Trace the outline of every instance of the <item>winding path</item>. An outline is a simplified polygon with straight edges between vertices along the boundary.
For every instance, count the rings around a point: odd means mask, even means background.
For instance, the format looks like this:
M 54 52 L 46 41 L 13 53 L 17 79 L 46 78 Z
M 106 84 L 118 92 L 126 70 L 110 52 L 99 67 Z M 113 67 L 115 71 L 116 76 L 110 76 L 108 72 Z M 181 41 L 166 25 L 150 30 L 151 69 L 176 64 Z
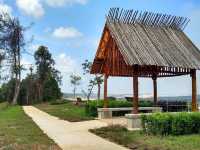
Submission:
M 23 108 L 26 114 L 32 118 L 33 120 L 43 131 L 46 134 L 52 139 L 64 150 L 127 150 L 127 149 L 114 143 L 108 141 L 89 132 L 88 130 L 90 129 L 102 127 L 108 125 L 104 122 L 103 122 L 96 120 L 88 121 L 73 123 L 67 121 L 61 120 L 56 117 L 50 115 L 32 106 L 24 106 Z

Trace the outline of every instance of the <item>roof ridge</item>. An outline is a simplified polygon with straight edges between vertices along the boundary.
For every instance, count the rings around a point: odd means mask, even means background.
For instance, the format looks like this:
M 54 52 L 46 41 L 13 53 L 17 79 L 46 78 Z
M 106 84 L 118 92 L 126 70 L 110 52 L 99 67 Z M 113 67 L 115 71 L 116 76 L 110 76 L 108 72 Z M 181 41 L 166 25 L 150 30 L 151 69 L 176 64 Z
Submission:
M 180 30 L 184 30 L 188 23 L 191 20 L 186 17 L 175 16 L 167 14 L 156 13 L 145 11 L 135 11 L 131 9 L 129 10 L 118 8 L 110 8 L 108 15 L 106 16 L 108 22 L 116 22 L 128 24 L 136 24 L 136 23 L 154 27 L 166 27 L 175 29 Z

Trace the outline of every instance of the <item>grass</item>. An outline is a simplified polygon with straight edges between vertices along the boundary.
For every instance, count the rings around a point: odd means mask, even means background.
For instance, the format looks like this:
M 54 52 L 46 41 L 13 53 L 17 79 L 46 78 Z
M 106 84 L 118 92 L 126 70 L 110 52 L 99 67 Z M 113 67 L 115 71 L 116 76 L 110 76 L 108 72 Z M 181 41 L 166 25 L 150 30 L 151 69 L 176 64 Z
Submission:
M 32 120 L 27 116 L 25 114 L 21 106 L 10 106 L 6 103 L 0 103 L 0 149 L 3 150 L 25 150 L 29 149 L 31 150 L 35 149 L 40 150 L 52 149 L 56 150 L 60 150 L 60 148 L 42 132 Z
M 61 119 L 66 120 L 72 122 L 76 122 L 90 120 L 94 119 L 94 118 L 86 114 L 85 109 L 85 108 L 84 104 L 80 105 L 81 106 L 76 105 L 71 102 L 67 102 L 59 104 L 54 103 L 54 104 L 49 103 L 45 103 L 34 105 L 41 110 L 46 112 Z
M 120 126 L 108 126 L 110 127 L 105 127 L 97 129 L 95 129 L 89 130 L 93 133 L 107 139 L 111 141 L 125 146 L 131 149 L 140 150 L 179 150 L 183 149 L 188 150 L 199 150 L 200 148 L 200 135 L 196 134 L 196 135 L 176 136 L 159 136 L 147 135 L 143 133 L 140 131 L 129 131 L 125 128 Z

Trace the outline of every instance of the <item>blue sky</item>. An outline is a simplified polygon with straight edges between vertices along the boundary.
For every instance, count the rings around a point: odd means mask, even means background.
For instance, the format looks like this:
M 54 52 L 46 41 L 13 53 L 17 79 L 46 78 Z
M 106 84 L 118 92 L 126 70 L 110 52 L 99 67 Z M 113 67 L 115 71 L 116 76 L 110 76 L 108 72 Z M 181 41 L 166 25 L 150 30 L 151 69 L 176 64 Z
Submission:
M 63 92 L 71 92 L 72 90 L 69 79 L 69 74 L 74 73 L 82 75 L 81 64 L 85 59 L 93 60 L 104 25 L 105 21 L 105 17 L 110 7 L 116 7 L 129 8 L 139 10 L 158 12 L 188 17 L 192 20 L 185 30 L 186 33 L 200 49 L 200 28 L 199 30 L 200 22 L 199 20 L 200 16 L 200 0 L 0 0 L 0 11 L 6 11 L 13 16 L 18 17 L 24 26 L 29 26 L 32 22 L 33 24 L 30 29 L 26 33 L 26 38 L 28 42 L 32 36 L 34 40 L 26 46 L 26 50 L 33 54 L 39 45 L 44 45 L 48 47 L 53 56 L 56 61 L 56 66 L 61 72 L 63 76 L 63 84 L 61 87 Z M 168 78 L 158 80 L 158 95 L 162 96 L 191 95 L 191 83 L 189 75 L 184 77 Z M 132 78 L 109 78 L 108 93 L 113 94 L 132 94 Z M 152 91 L 152 81 L 149 79 L 140 79 L 140 94 L 146 94 L 151 95 Z M 34 64 L 33 56 L 23 54 L 23 64 Z M 87 85 L 87 81 L 89 77 L 84 77 L 79 89 L 85 89 Z M 200 75 L 198 71 L 198 85 L 200 85 L 200 81 L 199 79 Z M 200 87 L 197 92 L 200 93 Z M 23 73 L 25 76 L 26 72 Z

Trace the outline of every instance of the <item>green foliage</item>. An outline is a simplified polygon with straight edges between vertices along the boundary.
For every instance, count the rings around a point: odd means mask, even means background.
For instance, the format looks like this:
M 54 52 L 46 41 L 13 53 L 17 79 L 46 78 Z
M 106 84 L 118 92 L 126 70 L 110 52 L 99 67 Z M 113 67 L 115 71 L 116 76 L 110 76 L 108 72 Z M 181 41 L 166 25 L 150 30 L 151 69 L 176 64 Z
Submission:
M 88 61 L 90 60 L 86 60 L 84 61 L 86 62 L 82 63 L 82 67 L 84 72 L 84 74 L 89 74 L 92 66 L 92 62 Z
M 10 104 L 12 101 L 12 99 L 14 95 L 14 91 L 13 93 L 15 86 L 15 81 L 16 80 L 12 79 L 10 80 L 6 83 L 3 84 L 0 89 L 0 101 L 8 101 Z
M 59 87 L 59 84 L 61 84 L 61 79 L 60 72 L 53 67 L 55 63 L 50 52 L 49 52 L 47 47 L 41 45 L 35 53 L 34 56 L 35 57 L 37 70 L 35 74 L 32 73 L 32 68 L 30 68 L 31 74 L 28 74 L 25 79 L 24 79 L 20 82 L 21 86 L 20 85 L 19 95 L 17 99 L 18 104 L 22 105 L 27 104 L 32 104 L 44 101 L 44 100 L 49 101 L 56 99 L 60 99 L 62 95 L 61 91 Z M 14 96 L 16 81 L 15 79 L 11 79 L 6 83 L 3 84 L 0 89 L 0 100 L 3 101 L 7 101 L 11 103 Z
M 171 118 L 172 118 L 170 114 L 164 113 L 157 113 L 153 115 L 143 115 L 142 118 L 142 124 L 143 128 L 146 133 L 151 133 L 157 135 L 157 134 L 162 135 L 166 135 L 170 134 L 171 128 Z
M 180 135 L 191 134 L 200 133 L 200 113 L 189 113 L 183 112 L 181 113 L 159 113 L 148 115 L 143 115 L 142 118 L 142 124 L 144 132 L 151 134 L 158 135 L 170 135 L 168 134 L 176 135 Z
M 97 100 L 93 101 L 90 101 L 86 104 L 85 109 L 86 109 L 86 113 L 90 115 L 91 116 L 92 116 L 96 117 L 97 115 L 97 109 L 99 108 L 103 108 L 104 102 L 103 100 Z M 109 100 L 108 99 L 109 103 L 108 107 L 112 108 L 127 107 L 131 107 L 133 106 L 132 102 L 130 102 L 123 100 Z M 153 105 L 154 104 L 150 101 L 139 101 L 139 106 L 142 107 L 152 107 Z M 121 112 L 117 112 L 119 113 L 116 113 L 116 115 L 121 115 Z
M 52 59 L 52 54 L 49 52 L 48 47 L 42 46 L 41 45 L 35 53 L 34 56 L 36 62 L 37 70 L 36 74 L 37 76 L 37 82 L 38 88 L 37 86 L 38 92 L 38 99 L 41 101 L 47 101 L 55 99 L 59 99 L 61 96 L 61 92 L 59 87 L 58 84 L 61 84 L 61 79 L 60 72 L 54 68 L 55 62 L 53 58 Z
M 18 104 L 22 105 L 27 104 L 33 104 L 41 102 L 38 97 L 38 91 L 37 80 L 36 75 L 30 76 L 29 74 L 26 78 L 21 81 L 21 86 L 18 98 Z M 44 97 L 44 100 L 49 101 L 55 100 L 61 98 L 62 94 L 57 81 L 52 77 L 48 78 L 50 79 L 45 80 L 44 85 L 43 93 Z M 15 82 L 14 80 L 11 80 L 7 83 L 3 84 L 1 88 L 0 89 L 0 102 L 2 101 L 6 101 L 11 102 L 12 99 L 14 95 L 13 90 L 14 92 Z
M 60 105 L 65 104 L 70 102 L 63 99 L 58 99 L 50 102 L 48 103 L 51 105 Z
M 110 126 L 89 130 L 93 133 L 107 140 L 117 143 L 126 147 L 128 147 L 128 149 L 135 150 L 183 150 L 181 149 L 190 150 L 199 150 L 200 144 L 199 139 L 200 141 L 200 134 L 188 135 L 184 135 L 176 136 L 172 135 L 164 136 L 164 137 L 159 135 L 145 134 L 144 132 L 140 131 L 129 131 L 124 127 L 122 127 L 118 125 L 114 125 Z
M 44 82 L 44 86 L 43 93 L 44 91 L 43 95 L 43 99 L 47 101 L 51 101 L 56 99 L 60 99 L 62 95 L 62 94 L 57 81 L 52 77 L 49 78 L 49 79 Z
M 113 125 L 105 127 L 104 127 L 97 129 L 90 129 L 90 133 L 91 132 L 95 134 L 100 136 L 101 137 L 108 139 L 113 139 L 111 140 L 121 145 L 123 145 L 127 146 L 128 143 L 131 142 L 131 139 L 127 133 L 128 133 L 128 131 L 125 127 L 118 125 Z M 123 133 L 125 134 L 122 134 Z
M 48 74 L 51 72 L 51 68 L 55 63 L 55 62 L 52 57 L 51 53 L 49 52 L 48 47 L 42 46 L 41 45 L 35 53 L 34 56 L 36 63 L 37 69 L 37 73 L 40 80 L 42 82 L 46 79 Z
M 66 120 L 72 122 L 77 122 L 82 121 L 91 120 L 94 118 L 85 113 L 84 103 L 80 105 L 75 105 L 75 104 L 71 102 L 66 100 L 64 101 L 60 100 L 62 101 L 56 100 L 58 101 L 47 102 L 49 103 L 43 103 L 35 105 L 35 106 L 43 111 L 47 112 L 48 113 L 61 119 Z M 64 104 L 61 104 L 62 103 Z
M 44 134 L 41 130 L 32 120 L 32 119 L 25 114 L 21 106 L 13 106 L 9 105 L 6 103 L 0 103 L 0 149 L 9 150 L 26 150 L 31 149 L 29 150 L 38 149 L 54 149 L 53 147 L 54 145 L 55 149 L 61 149 L 52 141 L 54 140 L 49 139 L 46 134 Z M 35 147 L 37 144 L 37 148 Z
M 76 86 L 80 85 L 80 83 L 81 77 L 77 75 L 72 75 L 74 74 L 70 75 L 70 77 L 71 81 L 70 79 L 71 84 Z

